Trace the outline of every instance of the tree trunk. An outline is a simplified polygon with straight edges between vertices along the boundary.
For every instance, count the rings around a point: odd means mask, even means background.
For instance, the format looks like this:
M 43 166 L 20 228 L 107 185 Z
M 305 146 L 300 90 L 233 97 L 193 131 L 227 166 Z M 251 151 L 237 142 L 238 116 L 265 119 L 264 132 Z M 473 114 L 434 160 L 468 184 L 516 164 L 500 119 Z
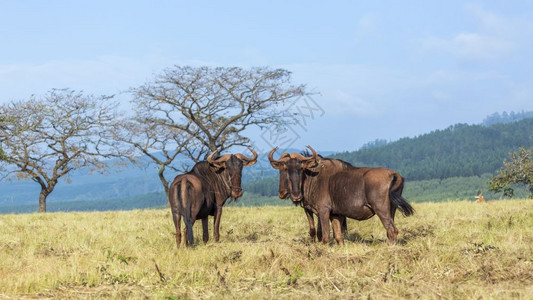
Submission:
M 166 195 L 167 203 L 167 207 L 171 208 L 170 207 L 169 194 L 169 184 L 165 177 L 164 178 L 165 165 L 163 164 L 161 164 L 159 169 L 158 172 L 159 178 L 164 188 L 165 193 Z
M 41 213 L 45 213 L 46 211 L 46 199 L 49 193 L 44 189 L 41 189 L 41 191 L 39 197 L 39 208 L 38 212 Z
M 39 178 L 37 181 L 38 181 L 41 186 L 41 190 L 39 196 L 39 208 L 38 212 L 41 213 L 45 213 L 46 211 L 46 200 L 48 195 L 54 190 L 55 186 L 57 183 L 57 178 L 54 178 L 46 183 L 49 185 L 47 186 L 45 182 Z

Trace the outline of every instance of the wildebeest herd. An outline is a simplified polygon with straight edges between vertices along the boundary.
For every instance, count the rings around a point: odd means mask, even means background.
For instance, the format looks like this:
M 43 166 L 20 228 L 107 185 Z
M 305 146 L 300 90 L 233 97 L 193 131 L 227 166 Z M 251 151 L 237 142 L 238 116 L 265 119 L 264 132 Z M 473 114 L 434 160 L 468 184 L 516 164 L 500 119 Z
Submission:
M 377 214 L 386 230 L 389 244 L 396 243 L 398 231 L 394 223 L 396 208 L 406 216 L 414 214 L 414 209 L 402 196 L 404 180 L 397 172 L 384 168 L 356 167 L 342 160 L 323 158 L 312 147 L 307 146 L 311 152 L 297 153 L 283 153 L 277 161 L 273 156 L 278 148 L 272 149 L 268 156 L 271 166 L 279 171 L 279 198 L 284 199 L 290 198 L 294 203 L 303 207 L 309 223 L 309 234 L 313 240 L 317 238 L 324 243 L 330 243 L 330 221 L 335 239 L 339 244 L 343 245 L 343 235 L 346 230 L 346 218 L 358 220 L 366 220 Z M 191 245 L 194 239 L 192 227 L 196 220 L 201 219 L 203 228 L 203 241 L 208 242 L 208 215 L 214 216 L 214 240 L 219 241 L 219 230 L 222 208 L 229 197 L 238 198 L 242 196 L 241 180 L 243 167 L 253 165 L 257 160 L 258 154 L 249 148 L 253 155 L 252 159 L 240 153 L 219 156 L 217 151 L 209 155 L 206 161 L 198 162 L 189 172 L 177 176 L 170 185 L 169 201 L 176 232 L 176 245 L 180 247 L 181 237 L 181 217 L 184 218 L 185 228 L 183 232 L 185 245 Z M 317 228 L 314 223 L 314 214 L 318 217 Z

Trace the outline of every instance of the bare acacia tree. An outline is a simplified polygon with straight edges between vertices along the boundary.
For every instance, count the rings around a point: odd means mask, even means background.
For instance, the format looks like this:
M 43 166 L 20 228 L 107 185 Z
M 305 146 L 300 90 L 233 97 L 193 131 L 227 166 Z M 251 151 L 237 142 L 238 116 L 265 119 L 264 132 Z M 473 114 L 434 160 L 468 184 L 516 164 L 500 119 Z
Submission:
M 0 106 L 0 115 L 5 117 L 0 126 L 0 141 L 8 159 L 2 162 L 4 179 L 30 179 L 38 183 L 41 188 L 39 199 L 39 212 L 46 212 L 46 197 L 53 191 L 61 177 L 67 177 L 71 171 L 87 167 L 92 171 L 102 172 L 108 167 L 110 162 L 107 158 L 122 157 L 126 154 L 118 146 L 118 142 L 107 136 L 110 124 L 117 118 L 115 111 L 116 105 L 110 97 L 102 96 L 98 97 L 67 89 L 62 90 L 53 90 L 41 97 L 32 96 L 30 100 L 26 101 L 13 102 Z
M 263 127 L 284 121 L 284 115 L 276 110 L 278 105 L 288 100 L 305 94 L 305 85 L 291 85 L 290 71 L 281 69 L 257 68 L 244 69 L 237 67 L 202 67 L 176 66 L 165 70 L 152 81 L 138 88 L 132 89 L 133 98 L 132 102 L 136 108 L 137 114 L 136 121 L 142 124 L 157 124 L 177 131 L 184 134 L 194 142 L 184 144 L 181 151 L 195 162 L 205 159 L 208 154 L 216 150 L 222 152 L 234 146 L 247 146 L 251 143 L 244 131 L 251 126 Z

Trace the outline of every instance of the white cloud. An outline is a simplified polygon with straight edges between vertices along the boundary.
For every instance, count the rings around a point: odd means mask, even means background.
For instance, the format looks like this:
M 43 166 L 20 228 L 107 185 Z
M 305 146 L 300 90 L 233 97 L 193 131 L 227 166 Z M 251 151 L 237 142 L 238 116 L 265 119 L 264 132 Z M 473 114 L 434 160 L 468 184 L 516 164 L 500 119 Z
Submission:
M 0 80 L 9 88 L 4 88 L 2 92 L 2 100 L 23 99 L 27 98 L 30 94 L 41 94 L 53 88 L 71 88 L 84 90 L 89 93 L 100 94 L 116 93 L 120 91 L 129 88 L 136 80 L 135 76 L 139 74 L 139 65 L 133 61 L 126 59 L 115 57 L 106 57 L 93 60 L 73 60 L 51 61 L 39 64 L 32 64 L 28 63 L 22 64 L 0 65 Z
M 487 10 L 480 6 L 476 5 L 466 5 L 466 11 L 473 15 L 479 24 L 479 29 L 481 32 L 490 33 L 502 37 L 512 38 L 514 39 L 519 37 L 524 34 L 532 34 L 533 24 L 527 16 L 521 16 L 519 11 L 512 16 L 508 15 L 509 16 L 499 15 Z
M 476 33 L 462 32 L 449 39 L 430 37 L 423 41 L 423 48 L 426 50 L 432 50 L 449 53 L 459 58 L 473 60 L 490 60 L 502 58 L 512 55 L 515 48 L 514 42 L 497 36 L 493 36 Z
M 310 90 L 320 92 L 321 96 L 316 96 L 328 115 L 367 117 L 380 115 L 392 109 L 390 103 L 397 99 L 397 94 L 402 94 L 406 89 L 410 89 L 417 81 L 408 74 L 392 69 L 366 65 L 342 64 L 304 64 L 284 65 L 280 67 L 293 71 L 293 83 L 306 83 Z
M 507 16 L 499 15 L 488 11 L 478 6 L 470 5 L 466 7 L 466 11 L 471 14 L 476 22 L 477 28 L 474 30 L 458 32 L 449 37 L 443 37 L 431 36 L 422 40 L 422 49 L 426 52 L 438 52 L 451 54 L 459 59 L 467 60 L 480 61 L 503 60 L 513 56 L 522 47 L 528 44 L 533 37 L 533 23 L 530 19 L 525 19 L 519 16 Z
M 366 116 L 375 115 L 379 113 L 377 108 L 371 103 L 361 98 L 356 95 L 340 90 L 335 90 L 330 93 L 331 100 L 326 103 L 328 109 L 328 113 L 332 113 L 334 115 L 345 115 L 362 116 Z
M 479 71 L 476 72 L 463 70 L 457 71 L 459 70 L 443 70 L 441 69 L 432 71 L 426 78 L 420 81 L 421 86 L 444 86 L 448 85 L 452 86 L 457 85 L 467 85 L 472 82 L 484 82 L 492 80 L 504 80 L 505 78 L 500 74 L 496 72 L 492 71 L 481 72 Z
M 6 102 L 12 100 L 26 99 L 33 94 L 43 94 L 53 88 L 71 88 L 93 94 L 117 94 L 136 86 L 140 85 L 152 78 L 154 74 L 158 73 L 162 70 L 175 64 L 196 65 L 214 65 L 214 63 L 198 61 L 186 61 L 155 55 L 151 55 L 140 58 L 135 58 L 115 56 L 104 56 L 92 59 L 82 60 L 56 60 L 39 63 L 10 64 L 0 65 L 0 82 L 2 82 L 2 93 L 0 97 L 0 102 Z
M 477 58 L 484 59 L 495 59 L 506 56 L 513 53 L 514 48 L 514 44 L 512 41 L 508 41 L 502 38 L 494 36 L 486 36 L 474 33 L 462 33 L 457 35 L 452 42 L 457 50 L 457 54 L 463 57 L 475 59 Z

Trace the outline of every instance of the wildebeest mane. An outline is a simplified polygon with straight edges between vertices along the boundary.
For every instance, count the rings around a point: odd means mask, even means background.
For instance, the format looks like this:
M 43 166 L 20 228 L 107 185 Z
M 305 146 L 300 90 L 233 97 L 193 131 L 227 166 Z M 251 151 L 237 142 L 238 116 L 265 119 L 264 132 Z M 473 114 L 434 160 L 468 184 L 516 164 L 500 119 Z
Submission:
M 341 164 L 342 167 L 346 169 L 355 167 L 350 163 L 343 160 L 337 159 L 326 158 L 323 160 L 334 160 Z
M 230 194 L 228 187 L 229 186 L 223 172 L 214 172 L 210 166 L 209 162 L 205 161 L 199 161 L 193 168 L 190 172 L 191 173 L 204 179 L 205 181 L 210 183 L 210 187 L 214 187 L 214 192 L 218 192 L 225 196 Z
M 346 169 L 353 168 L 354 166 L 350 163 L 346 161 L 339 159 L 330 158 L 326 158 L 319 154 L 318 155 L 319 159 L 326 161 L 329 161 L 339 163 L 341 168 Z M 306 149 L 302 151 L 301 150 L 300 154 L 306 157 L 309 157 L 313 155 L 308 149 Z
M 308 149 L 306 149 L 302 151 L 301 150 L 300 154 L 305 157 L 309 157 L 313 155 Z M 319 154 L 318 156 L 321 158 L 323 157 Z

